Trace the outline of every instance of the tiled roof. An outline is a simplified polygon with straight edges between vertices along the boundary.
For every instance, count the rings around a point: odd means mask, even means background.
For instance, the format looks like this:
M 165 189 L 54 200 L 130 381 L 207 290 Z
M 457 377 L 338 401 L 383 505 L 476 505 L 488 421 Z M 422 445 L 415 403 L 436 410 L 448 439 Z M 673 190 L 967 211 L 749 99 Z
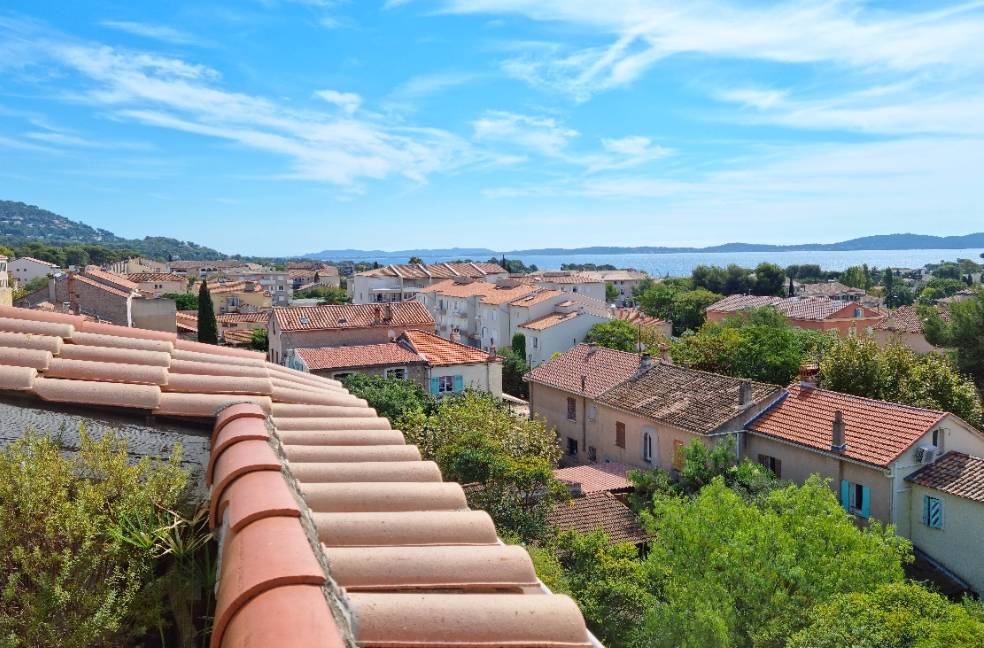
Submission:
M 304 348 L 294 349 L 311 371 L 332 369 L 415 364 L 424 364 L 425 360 L 395 341 L 385 343 L 351 346 Z
M 788 389 L 789 395 L 747 426 L 756 432 L 817 449 L 830 451 L 833 422 L 836 410 L 842 411 L 847 449 L 841 454 L 846 457 L 878 466 L 887 466 L 941 420 L 947 413 L 850 395 L 817 388 L 805 389 L 797 384 Z
M 137 273 L 129 273 L 124 276 L 133 283 L 156 282 L 185 282 L 187 278 L 171 273 L 147 272 L 141 272 Z
M 210 294 L 221 294 L 241 292 L 261 292 L 270 293 L 263 289 L 262 285 L 254 281 L 239 280 L 239 281 L 212 282 L 208 286 Z M 246 285 L 251 283 L 251 286 Z
M 900 333 L 923 333 L 922 319 L 914 306 L 904 305 L 888 313 L 886 317 L 878 322 L 876 328 L 882 330 L 892 331 Z M 944 321 L 949 321 L 950 317 L 949 310 L 943 307 L 937 307 L 937 311 L 940 317 Z
M 233 260 L 178 260 L 167 263 L 171 269 L 181 269 L 185 270 L 192 269 L 196 269 L 205 267 L 224 268 L 235 268 L 248 266 L 249 264 L 243 261 Z
M 177 311 L 175 316 L 177 328 L 186 331 L 190 331 L 197 332 L 197 326 L 198 320 L 196 312 L 190 312 Z
M 533 288 L 525 285 L 509 286 L 503 286 L 479 280 L 468 282 L 459 282 L 450 279 L 441 281 L 421 289 L 418 293 L 436 293 L 443 296 L 459 298 L 466 298 L 479 295 L 481 302 L 488 304 L 499 304 L 506 303 L 533 292 Z
M 535 282 L 546 282 L 561 285 L 592 283 L 600 283 L 604 280 L 588 274 L 580 272 L 554 271 L 544 271 L 527 275 L 526 277 Z
M 523 296 L 519 297 L 511 301 L 511 305 L 522 307 L 529 307 L 549 300 L 566 294 L 561 291 L 552 289 L 540 289 Z
M 262 310 L 262 311 L 242 313 L 228 313 L 216 315 L 216 319 L 218 323 L 223 324 L 253 323 L 267 324 L 270 318 L 271 314 L 269 310 Z
M 132 292 L 128 290 L 124 290 L 112 285 L 95 280 L 83 274 L 74 273 L 69 280 L 80 282 L 92 287 L 121 298 L 127 298 L 131 296 Z
M 494 356 L 473 347 L 447 340 L 428 332 L 414 329 L 405 332 L 401 335 L 401 339 L 406 340 L 417 354 L 423 357 L 431 366 L 443 366 L 484 363 L 498 360 Z
M 227 329 L 221 332 L 223 342 L 236 345 L 249 344 L 252 340 L 253 331 L 249 329 Z
M 88 278 L 113 287 L 126 292 L 132 292 L 138 290 L 138 285 L 124 276 L 113 273 L 107 272 L 96 266 L 91 265 L 85 267 L 84 275 Z
M 667 324 L 667 321 L 660 318 L 651 316 L 644 313 L 640 310 L 635 308 L 617 308 L 613 310 L 614 318 L 617 319 L 627 321 L 634 325 L 641 326 L 661 326 Z
M 443 481 L 435 463 L 422 461 L 416 447 L 406 445 L 401 433 L 336 382 L 271 364 L 259 353 L 180 340 L 173 334 L 85 322 L 79 317 L 6 307 L 0 310 L 0 389 L 72 406 L 134 409 L 160 415 L 215 422 L 206 481 L 210 488 L 210 524 L 221 547 L 211 647 L 289 646 L 293 648 L 521 646 L 588 648 L 591 640 L 576 604 L 567 597 L 549 594 L 537 579 L 530 558 L 520 546 L 503 546 L 487 513 L 469 510 L 461 486 Z
M 14 259 L 12 261 L 23 260 L 47 266 L 51 268 L 58 268 L 57 264 L 42 260 L 32 257 L 26 256 L 22 256 Z
M 709 306 L 707 310 L 728 313 L 735 313 L 745 310 L 772 306 L 791 319 L 820 321 L 836 316 L 847 317 L 847 313 L 851 312 L 856 308 L 862 308 L 865 317 L 878 317 L 879 313 L 874 310 L 851 302 L 847 303 L 830 299 L 825 297 L 794 297 L 790 298 L 744 295 L 731 295 Z
M 984 502 L 984 458 L 976 457 L 957 452 L 948 452 L 932 464 L 926 466 L 909 476 L 907 480 L 920 485 L 979 502 Z
M 844 294 L 859 295 L 865 295 L 865 290 L 851 287 L 839 282 L 834 281 L 832 282 L 827 282 L 808 284 L 803 284 L 800 288 L 801 294 L 805 296 L 822 296 L 831 297 Z
M 519 328 L 523 328 L 538 331 L 546 329 L 576 318 L 582 314 L 576 311 L 563 313 L 559 312 L 551 313 L 542 317 L 535 319 L 519 325 Z
M 530 371 L 525 377 L 527 381 L 541 384 L 571 393 L 582 394 L 581 377 L 585 377 L 585 394 L 590 398 L 595 398 L 620 383 L 631 377 L 638 371 L 640 364 L 640 355 L 633 353 L 625 352 L 587 344 L 578 344 L 568 351 Z
M 603 530 L 613 543 L 629 542 L 635 544 L 644 542 L 648 539 L 634 513 L 625 505 L 608 492 L 597 492 L 559 503 L 546 515 L 549 524 L 559 530 L 572 530 L 585 533 L 597 530 Z
M 584 494 L 589 494 L 604 491 L 619 491 L 631 489 L 633 484 L 627 479 L 628 472 L 632 467 L 618 463 L 601 463 L 576 466 L 554 470 L 554 477 L 563 482 L 580 484 L 581 490 Z
M 362 276 L 386 276 L 419 279 L 448 279 L 456 277 L 463 277 L 482 278 L 491 274 L 507 274 L 505 269 L 495 263 L 441 263 L 437 264 L 400 264 L 384 266 L 380 268 L 357 273 Z
M 633 270 L 603 270 L 601 271 L 582 271 L 582 274 L 604 281 L 640 281 L 649 278 L 649 275 L 645 272 Z
M 640 376 L 632 378 L 610 389 L 598 398 L 599 403 L 704 435 L 712 432 L 741 413 L 738 403 L 742 379 L 682 367 L 657 361 L 650 369 Z M 778 386 L 751 381 L 751 404 L 760 404 L 779 395 L 782 390 Z
M 394 326 L 398 327 L 415 326 L 423 328 L 433 328 L 433 319 L 422 303 L 415 301 L 391 303 L 387 305 L 357 304 L 328 305 L 313 307 L 286 307 L 273 309 L 273 315 L 279 327 L 285 331 L 295 331 L 385 327 Z M 391 313 L 391 318 L 387 319 L 387 313 Z

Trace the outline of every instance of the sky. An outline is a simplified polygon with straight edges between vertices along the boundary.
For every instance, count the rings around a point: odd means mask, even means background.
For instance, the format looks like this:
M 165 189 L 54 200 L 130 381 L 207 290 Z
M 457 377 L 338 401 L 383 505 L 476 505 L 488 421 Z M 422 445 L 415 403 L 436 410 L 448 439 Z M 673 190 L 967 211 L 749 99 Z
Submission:
M 164 235 L 205 244 L 231 254 L 285 255 L 344 248 L 379 249 L 486 247 L 500 250 L 597 245 L 707 245 L 735 241 L 774 243 L 831 242 L 865 235 L 902 232 L 948 235 L 984 231 L 984 1 L 823 1 L 775 2 L 616 0 L 236 0 L 69 2 L 0 0 L 0 199 L 24 201 L 124 236 Z

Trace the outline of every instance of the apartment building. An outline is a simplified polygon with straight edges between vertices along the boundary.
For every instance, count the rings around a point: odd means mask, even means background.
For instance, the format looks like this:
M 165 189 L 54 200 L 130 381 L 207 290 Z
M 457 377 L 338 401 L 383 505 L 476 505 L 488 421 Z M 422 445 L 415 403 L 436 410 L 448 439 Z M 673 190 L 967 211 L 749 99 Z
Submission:
M 188 283 L 186 278 L 171 273 L 147 272 L 121 274 L 123 277 L 136 284 L 141 294 L 152 297 L 161 297 L 166 294 L 183 294 L 188 292 Z
M 731 295 L 709 306 L 706 311 L 707 321 L 720 321 L 726 318 L 746 311 L 764 307 L 774 307 L 784 315 L 792 325 L 800 328 L 835 332 L 842 337 L 873 335 L 876 326 L 885 315 L 877 310 L 857 303 L 834 300 L 827 297 L 777 297 L 742 295 Z
M 647 273 L 635 270 L 602 270 L 600 271 L 582 271 L 581 275 L 601 281 L 607 286 L 611 286 L 619 293 L 613 302 L 616 306 L 622 307 L 634 305 L 634 297 L 635 291 L 643 281 L 651 278 Z
M 26 256 L 13 259 L 8 264 L 9 279 L 19 286 L 23 286 L 32 280 L 41 277 L 46 277 L 60 271 L 60 268 L 56 264 Z
M 565 297 L 553 305 L 553 311 L 541 317 L 518 324 L 517 331 L 525 334 L 527 361 L 530 366 L 535 367 L 549 360 L 554 354 L 566 351 L 584 340 L 591 328 L 610 319 L 610 315 L 602 310 L 591 309 L 580 302 Z
M 287 266 L 287 272 L 293 291 L 314 286 L 327 286 L 336 288 L 340 286 L 339 268 L 317 261 L 290 261 Z
M 292 284 L 288 271 L 278 271 L 265 268 L 258 269 L 252 268 L 236 268 L 222 273 L 228 280 L 243 282 L 252 282 L 258 285 L 270 295 L 270 301 L 273 306 L 288 306 L 292 295 Z
M 493 283 L 508 276 L 508 272 L 496 263 L 468 263 L 410 264 L 390 265 L 354 274 L 348 282 L 348 292 L 353 304 L 358 304 L 407 301 L 413 299 L 421 289 L 446 280 L 464 278 Z
M 215 314 L 218 315 L 227 313 L 268 311 L 273 305 L 273 298 L 270 292 L 257 282 L 252 280 L 221 280 L 213 282 L 209 280 L 208 287 Z M 197 294 L 200 289 L 200 285 L 196 284 L 191 287 L 191 292 Z
M 567 271 L 539 271 L 525 275 L 510 275 L 514 279 L 541 288 L 576 294 L 602 302 L 606 300 L 605 284 L 604 280 L 585 272 Z

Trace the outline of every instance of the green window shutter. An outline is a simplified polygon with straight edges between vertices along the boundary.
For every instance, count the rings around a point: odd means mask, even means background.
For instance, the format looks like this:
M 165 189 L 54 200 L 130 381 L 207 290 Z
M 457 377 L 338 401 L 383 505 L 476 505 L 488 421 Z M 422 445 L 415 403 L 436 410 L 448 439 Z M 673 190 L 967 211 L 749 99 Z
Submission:
M 943 529 L 943 502 L 941 499 L 933 497 L 928 497 L 928 526 L 932 528 L 939 529 Z
M 430 391 L 432 395 L 438 395 L 439 391 L 439 379 L 435 377 L 430 379 Z
M 922 524 L 929 526 L 930 514 L 930 502 L 931 498 L 927 495 L 924 495 L 923 499 L 922 518 Z
M 459 392 L 463 391 L 464 387 L 463 376 L 459 375 L 455 375 L 453 378 L 453 387 L 455 392 Z
M 845 511 L 850 511 L 850 483 L 846 480 L 842 480 L 841 483 L 840 494 L 841 504 Z
M 870 515 L 870 489 L 866 486 L 862 486 L 862 501 L 861 514 L 866 520 Z

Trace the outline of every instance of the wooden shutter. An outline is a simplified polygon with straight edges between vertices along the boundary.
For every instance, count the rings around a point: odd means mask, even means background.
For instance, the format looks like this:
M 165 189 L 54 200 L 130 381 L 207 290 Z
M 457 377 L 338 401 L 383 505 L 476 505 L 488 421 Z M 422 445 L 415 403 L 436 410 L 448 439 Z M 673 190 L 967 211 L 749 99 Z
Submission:
M 432 395 L 439 395 L 439 378 L 433 376 L 430 380 L 430 390 Z
M 455 392 L 460 392 L 464 390 L 463 376 L 459 375 L 455 375 L 453 378 L 453 388 Z
M 861 516 L 866 519 L 870 516 L 870 489 L 866 486 L 862 486 L 862 497 Z
M 939 498 L 928 496 L 924 496 L 924 523 L 931 528 L 939 529 L 943 529 L 943 501 Z
M 841 480 L 841 502 L 842 506 L 846 511 L 850 511 L 851 501 L 850 494 L 850 482 L 846 480 Z
M 625 448 L 625 424 L 621 422 L 616 422 L 616 440 L 615 442 L 617 447 L 621 448 Z

